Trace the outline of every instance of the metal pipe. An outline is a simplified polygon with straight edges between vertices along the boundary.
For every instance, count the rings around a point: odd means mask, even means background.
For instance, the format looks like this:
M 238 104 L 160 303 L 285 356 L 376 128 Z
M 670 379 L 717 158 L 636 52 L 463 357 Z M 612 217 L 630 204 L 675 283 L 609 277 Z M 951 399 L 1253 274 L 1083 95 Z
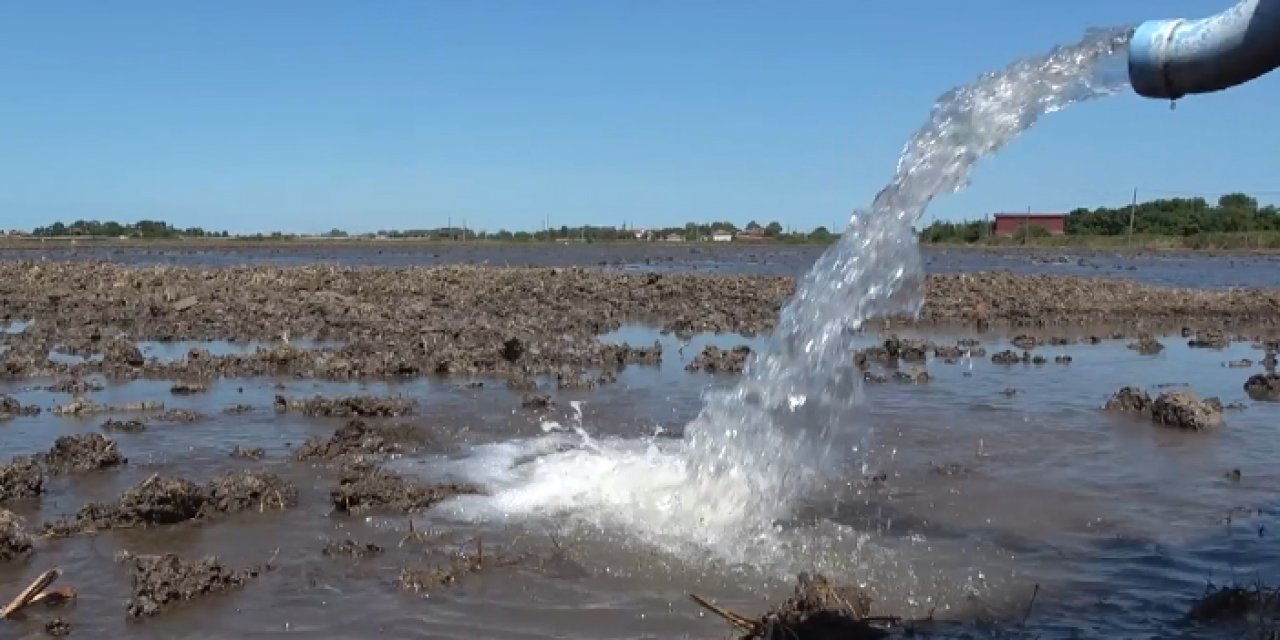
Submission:
M 1128 66 L 1130 83 L 1139 95 L 1150 98 L 1177 99 L 1186 95 L 1216 92 L 1254 80 L 1280 66 L 1280 0 L 1241 0 L 1238 4 L 1216 15 L 1196 20 L 1176 19 L 1147 21 L 1137 28 L 1130 42 Z

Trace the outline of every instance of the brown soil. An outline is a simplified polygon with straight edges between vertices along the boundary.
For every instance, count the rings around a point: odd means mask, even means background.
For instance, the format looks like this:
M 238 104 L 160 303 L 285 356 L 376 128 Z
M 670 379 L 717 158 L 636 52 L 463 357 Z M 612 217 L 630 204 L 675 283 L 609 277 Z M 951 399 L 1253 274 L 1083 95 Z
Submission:
M 7 338 L 12 348 L 0 358 L 0 375 L 81 377 L 98 372 L 114 377 L 158 377 L 182 380 L 208 380 L 223 376 L 286 375 L 303 378 L 357 379 L 432 375 L 495 376 L 523 383 L 537 374 L 602 382 L 591 373 L 661 361 L 659 348 L 603 345 L 595 337 L 629 322 L 654 323 L 673 333 L 730 332 L 752 335 L 771 330 L 794 285 L 790 278 L 715 275 L 622 273 L 605 270 L 466 267 L 406 268 L 269 267 L 265 266 L 214 268 L 133 267 L 108 263 L 13 261 L 0 264 L 0 295 L 10 316 L 36 320 L 25 332 Z M 1181 325 L 1203 329 L 1278 325 L 1279 290 L 1205 291 L 1154 287 L 1124 280 L 986 273 L 930 275 L 921 319 L 903 324 L 981 324 L 994 327 L 1103 324 L 1143 329 Z M 228 340 L 268 340 L 276 345 L 253 353 L 218 356 L 197 348 L 175 362 L 146 360 L 135 345 L 138 340 Z M 46 355 L 55 345 L 76 353 L 104 356 L 79 363 L 54 363 Z M 290 345 L 289 336 L 341 341 L 341 347 L 308 350 Z
M 19 401 L 12 397 L 7 395 L 0 395 L 0 421 L 4 421 L 23 416 L 33 416 L 41 414 L 41 407 L 33 405 L 22 405 Z
M 75 377 L 62 380 L 45 388 L 46 391 L 57 393 L 63 393 L 78 396 L 92 392 L 101 391 L 105 388 L 103 384 Z
M 117 557 L 117 561 L 129 565 L 132 571 L 132 591 L 126 606 L 127 616 L 132 619 L 154 616 L 176 605 L 208 594 L 225 592 L 242 587 L 250 580 L 257 577 L 259 570 L 255 568 L 237 570 L 224 567 L 216 557 L 207 557 L 195 562 L 185 560 L 174 554 L 166 554 L 159 556 L 139 556 L 122 551 Z
M 42 456 L 42 461 L 51 474 L 58 474 L 99 470 L 121 465 L 127 462 L 119 450 L 115 442 L 98 433 L 91 433 L 59 437 L 51 449 Z
M 54 617 L 45 623 L 45 634 L 51 637 L 64 637 L 70 634 L 72 629 L 72 624 L 68 621 L 61 617 Z
M 20 456 L 14 458 L 8 465 L 0 465 L 0 504 L 13 501 L 30 499 L 38 497 L 43 490 L 43 474 L 38 464 L 29 457 Z
M 127 491 L 114 503 L 90 503 L 81 508 L 74 519 L 44 523 L 45 535 L 58 537 L 112 529 L 170 525 L 223 514 L 251 510 L 261 511 L 286 509 L 297 505 L 298 492 L 291 484 L 275 475 L 263 472 L 246 471 L 227 474 L 212 481 L 203 487 L 185 479 L 154 475 Z
M 554 402 L 551 396 L 542 394 L 534 394 L 530 393 L 523 396 L 521 402 L 521 407 L 528 410 L 543 411 L 550 409 L 554 406 Z
M 1217 398 L 1202 399 L 1192 390 L 1164 391 L 1153 401 L 1151 409 L 1153 421 L 1159 425 L 1188 430 L 1199 431 L 1223 425 L 1223 406 Z
M 181 381 L 172 385 L 170 389 L 170 393 L 176 395 L 192 395 L 206 392 L 208 389 L 206 385 L 198 382 Z
M 1116 392 L 1103 407 L 1109 411 L 1142 413 L 1147 414 L 1151 411 L 1152 401 L 1148 393 L 1141 389 L 1134 387 L 1123 387 Z
M 8 510 L 0 509 L 0 563 L 29 556 L 33 548 L 33 538 L 25 532 L 23 519 Z
M 136 433 L 144 431 L 146 427 L 145 423 L 140 420 L 134 419 L 127 420 L 107 419 L 101 426 L 102 430 L 129 433 Z
M 1263 374 L 1258 374 L 1250 377 L 1244 384 L 1244 389 L 1249 396 L 1255 400 L 1268 401 L 1280 401 L 1280 375 L 1270 372 Z
M 300 400 L 292 400 L 277 394 L 275 401 L 275 409 L 280 412 L 295 411 L 309 416 L 328 417 L 394 417 L 412 414 L 416 409 L 416 401 L 399 397 L 381 397 L 366 395 L 358 395 L 329 398 L 319 396 Z
M 337 429 L 331 437 L 313 439 L 303 444 L 296 453 L 297 460 L 324 460 L 329 461 L 361 455 L 382 455 L 406 452 L 406 443 L 423 440 L 425 436 L 411 427 L 401 426 L 372 426 L 360 419 L 354 419 Z
M 261 447 L 248 448 L 236 445 L 230 453 L 230 457 L 252 460 L 262 460 L 265 456 L 265 450 Z
M 464 485 L 427 485 L 415 484 L 370 463 L 355 463 L 344 468 L 338 486 L 330 493 L 336 511 L 354 513 L 374 509 L 383 509 L 406 512 L 425 509 L 456 495 L 480 493 L 478 488 Z
M 750 346 L 741 345 L 728 349 L 722 349 L 713 345 L 708 345 L 685 368 L 689 371 L 702 371 L 708 373 L 742 373 L 751 352 Z
M 1128 345 L 1129 349 L 1134 350 L 1143 355 L 1154 355 L 1160 353 L 1165 347 L 1159 340 L 1149 335 L 1145 335 Z
M 899 625 L 899 619 L 892 617 L 871 617 L 871 599 L 857 588 L 834 585 L 821 575 L 811 577 L 806 574 L 799 574 L 793 597 L 758 618 L 750 618 L 714 606 L 699 598 L 695 598 L 701 605 L 723 618 L 739 631 L 741 640 L 875 640 L 888 636 L 892 628 Z
M 384 553 L 384 548 L 373 543 L 361 543 L 351 539 L 347 539 L 342 541 L 330 542 L 326 544 L 322 551 L 323 555 L 330 557 L 339 557 L 363 558 Z

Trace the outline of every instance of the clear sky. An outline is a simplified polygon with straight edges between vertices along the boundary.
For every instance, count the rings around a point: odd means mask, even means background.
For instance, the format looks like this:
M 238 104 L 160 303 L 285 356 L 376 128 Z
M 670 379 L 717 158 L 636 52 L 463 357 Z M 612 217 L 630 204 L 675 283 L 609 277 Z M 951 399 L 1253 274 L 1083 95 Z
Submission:
M 0 2 L 0 227 L 28 228 L 61 219 L 155 219 L 236 232 L 435 227 L 451 221 L 489 230 L 584 224 L 656 226 L 711 219 L 777 221 L 803 228 L 843 221 L 851 209 L 868 202 L 891 175 L 898 152 L 941 92 L 1019 57 L 1077 39 L 1087 27 L 1131 24 L 1150 18 L 1203 16 L 1228 6 L 1232 0 L 804 0 L 797 2 L 745 0 L 219 0 L 215 2 L 42 0 Z M 936 201 L 931 216 L 973 218 L 996 210 L 1054 210 L 1127 202 L 1135 186 L 1143 197 L 1245 190 L 1280 196 L 1280 76 L 1280 72 L 1235 90 L 1169 104 L 1125 95 L 1055 114 L 976 172 L 971 189 Z

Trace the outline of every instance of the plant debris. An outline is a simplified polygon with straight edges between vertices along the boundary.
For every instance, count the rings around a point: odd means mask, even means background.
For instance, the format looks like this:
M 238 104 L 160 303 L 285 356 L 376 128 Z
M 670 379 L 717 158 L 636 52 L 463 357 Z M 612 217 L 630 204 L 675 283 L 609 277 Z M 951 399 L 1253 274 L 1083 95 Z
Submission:
M 385 548 L 373 543 L 360 543 L 351 539 L 336 542 L 332 541 L 326 544 L 322 551 L 323 555 L 331 557 L 340 556 L 356 558 L 362 558 L 383 553 Z
M 689 371 L 702 371 L 708 373 L 742 373 L 751 352 L 750 346 L 741 345 L 728 349 L 722 349 L 714 345 L 708 345 L 685 367 Z
M 292 400 L 277 394 L 275 401 L 275 407 L 278 412 L 296 411 L 308 416 L 317 417 L 397 417 L 412 414 L 416 409 L 416 401 L 399 397 L 382 397 L 367 395 L 355 395 L 330 398 L 318 396 L 313 398 L 298 400 Z
M 17 456 L 8 465 L 0 465 L 0 503 L 33 498 L 38 496 L 43 490 L 43 474 L 38 464 L 28 456 Z
M 894 617 L 870 617 L 872 602 L 866 594 L 854 588 L 836 586 L 820 575 L 812 577 L 803 573 L 798 576 L 794 595 L 779 606 L 758 618 L 750 618 L 719 607 L 698 595 L 690 595 L 696 603 L 722 618 L 739 632 L 741 640 L 875 640 L 888 636 L 891 629 L 900 625 L 901 619 Z
M 116 443 L 103 435 L 94 433 L 58 437 L 51 449 L 43 455 L 42 461 L 52 474 L 59 474 L 100 470 L 128 463 L 127 459 L 121 454 Z
M 337 429 L 330 438 L 316 438 L 308 441 L 301 446 L 295 455 L 298 460 L 333 460 L 345 457 L 360 455 L 384 455 L 404 452 L 403 442 L 423 438 L 421 434 L 411 427 L 398 427 L 372 426 L 360 419 L 354 419 Z
M 146 430 L 146 426 L 143 421 L 135 419 L 124 420 L 108 419 L 102 424 L 101 428 L 106 431 L 112 431 L 126 433 L 138 433 Z
M 247 448 L 240 445 L 235 445 L 230 453 L 230 457 L 253 460 L 260 460 L 265 457 L 265 450 L 261 447 Z
M 17 417 L 32 416 L 39 415 L 42 411 L 40 407 L 35 405 L 23 405 L 16 399 L 11 396 L 5 395 L 0 395 L 0 421 L 9 420 Z
M 428 508 L 446 499 L 458 495 L 480 493 L 477 488 L 465 485 L 448 484 L 421 485 L 412 483 L 371 463 L 355 463 L 344 468 L 338 485 L 330 494 L 337 512 L 353 513 L 371 509 L 387 509 L 406 512 Z
M 0 508 L 0 562 L 28 557 L 33 549 L 33 537 L 25 532 L 23 519 L 10 511 Z

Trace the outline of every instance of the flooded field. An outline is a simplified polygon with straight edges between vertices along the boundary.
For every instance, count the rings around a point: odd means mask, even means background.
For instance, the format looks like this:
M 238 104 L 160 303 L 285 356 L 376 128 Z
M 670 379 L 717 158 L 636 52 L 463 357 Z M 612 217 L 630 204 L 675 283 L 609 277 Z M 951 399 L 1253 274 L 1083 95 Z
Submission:
M 787 278 L 519 269 L 143 268 L 62 262 L 8 262 L 0 266 L 0 369 L 1 499 L 22 524 L 0 518 L 0 593 L 7 599 L 51 567 L 78 597 L 60 606 L 31 605 L 4 626 L 18 637 L 42 637 L 49 629 L 89 637 L 192 638 L 236 636 L 523 638 L 726 637 L 730 627 L 688 599 L 691 592 L 752 617 L 789 595 L 798 572 L 815 572 L 860 589 L 875 616 L 902 616 L 937 638 L 1236 637 L 1261 624 L 1231 610 L 1212 623 L 1185 619 L 1208 586 L 1273 584 L 1280 562 L 1274 545 L 1280 381 L 1265 374 L 1276 363 L 1275 290 L 1211 292 L 1154 288 L 1121 281 L 989 274 L 933 277 L 921 321 L 852 333 L 847 387 L 862 410 L 830 433 L 831 462 L 789 515 L 758 531 L 730 530 L 741 514 L 691 488 L 684 429 L 700 414 L 707 391 L 735 385 L 747 349 L 759 349 L 791 284 Z M 1148 402 L 1103 409 L 1122 386 L 1150 395 Z M 1175 405 L 1186 389 L 1217 403 Z
M 797 277 L 808 270 L 826 247 L 822 245 L 735 244 L 689 245 L 682 243 L 593 244 L 548 245 L 544 244 L 369 242 L 344 242 L 255 245 L 247 242 L 236 243 L 196 241 L 184 246 L 180 243 L 115 246 L 86 242 L 75 246 L 27 243 L 0 250 L 0 260 L 103 260 L 139 266 L 165 265 L 202 267 L 248 265 L 299 266 L 329 263 L 342 266 L 395 267 L 458 265 L 604 268 L 629 271 L 696 271 L 725 274 Z M 1036 273 L 1079 276 L 1119 276 L 1153 284 L 1217 288 L 1280 286 L 1280 253 L 1221 253 L 1178 251 L 1142 252 L 1039 249 L 996 250 L 925 246 L 925 269 L 931 273 L 960 273 L 998 270 L 1021 274 Z

